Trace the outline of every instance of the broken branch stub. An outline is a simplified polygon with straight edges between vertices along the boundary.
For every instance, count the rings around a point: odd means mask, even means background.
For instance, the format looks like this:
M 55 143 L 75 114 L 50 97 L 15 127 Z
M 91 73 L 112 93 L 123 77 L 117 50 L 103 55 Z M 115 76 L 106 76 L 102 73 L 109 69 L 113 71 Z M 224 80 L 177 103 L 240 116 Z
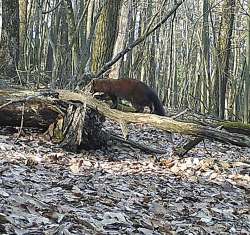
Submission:
M 60 146 L 69 151 L 76 151 L 80 149 L 85 149 L 85 150 L 101 148 L 101 147 L 106 145 L 108 138 L 107 134 L 102 130 L 102 126 L 105 119 L 103 115 L 94 110 L 89 108 L 85 104 L 82 106 L 78 106 L 75 110 L 71 110 L 65 117 L 65 123 L 68 123 L 64 127 L 64 138 L 60 144 Z

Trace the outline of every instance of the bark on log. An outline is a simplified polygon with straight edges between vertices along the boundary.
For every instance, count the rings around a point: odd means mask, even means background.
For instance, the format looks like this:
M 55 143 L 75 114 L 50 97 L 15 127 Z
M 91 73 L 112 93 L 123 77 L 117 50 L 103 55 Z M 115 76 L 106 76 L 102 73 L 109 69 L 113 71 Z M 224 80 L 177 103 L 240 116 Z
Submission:
M 25 127 L 31 127 L 40 128 L 46 130 L 51 123 L 55 121 L 59 114 L 61 114 L 65 108 L 65 104 L 62 102 L 58 102 L 49 98 L 46 99 L 39 96 L 38 93 L 28 91 L 24 91 L 12 90 L 4 91 L 0 90 L 0 126 L 19 126 L 23 117 L 24 122 L 23 125 Z M 21 110 L 24 109 L 24 112 Z
M 224 121 L 220 121 L 219 120 L 218 125 L 220 125 L 226 130 L 230 132 L 235 133 L 246 135 L 250 137 L 250 124 L 246 124 L 239 122 Z

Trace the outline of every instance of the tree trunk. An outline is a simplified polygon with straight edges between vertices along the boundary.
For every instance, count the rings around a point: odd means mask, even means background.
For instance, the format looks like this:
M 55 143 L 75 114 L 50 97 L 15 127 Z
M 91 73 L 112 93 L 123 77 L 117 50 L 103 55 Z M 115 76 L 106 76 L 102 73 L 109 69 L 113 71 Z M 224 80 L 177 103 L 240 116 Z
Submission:
M 102 66 L 112 58 L 115 42 L 117 35 L 117 31 L 118 21 L 120 10 L 121 0 L 117 0 L 115 1 L 111 0 L 107 0 L 103 8 L 100 16 L 96 26 L 96 34 L 95 39 L 93 43 L 92 50 L 92 71 L 94 74 L 98 72 Z
M 28 1 L 26 0 L 19 0 L 19 20 L 20 18 L 19 25 L 19 62 L 19 66 L 18 66 L 20 70 L 24 70 L 25 66 L 24 55 L 24 50 L 25 44 L 27 37 L 27 16 L 28 10 L 27 12 Z
M 132 17 L 129 16 L 131 10 L 132 0 L 131 0 L 126 3 L 122 4 L 121 11 L 120 22 L 119 20 L 118 34 L 114 49 L 114 55 L 118 54 L 125 46 L 126 40 L 126 36 L 123 36 L 130 31 L 130 28 L 128 27 L 129 21 Z M 110 77 L 117 79 L 121 76 L 119 75 L 123 75 L 123 71 L 124 62 L 123 64 L 124 57 L 123 60 L 118 61 L 117 63 L 113 65 L 110 73 Z
M 208 109 L 207 111 L 210 112 L 211 101 L 212 93 L 211 95 L 212 85 L 210 71 L 210 49 L 209 28 L 209 4 L 208 0 L 203 0 L 203 17 L 202 38 L 202 59 L 203 71 L 202 69 L 203 74 L 202 79 L 203 77 L 202 84 L 202 98 L 203 104 L 205 104 Z M 201 103 L 201 108 L 203 113 L 205 113 L 205 107 Z
M 248 15 L 247 23 L 248 25 L 247 45 L 246 63 L 245 81 L 245 87 L 244 100 L 244 104 L 243 108 L 244 112 L 243 118 L 243 122 L 246 123 L 250 122 L 250 16 Z M 250 13 L 250 0 L 248 0 L 248 13 Z
M 106 145 L 108 135 L 102 130 L 102 126 L 105 119 L 102 115 L 95 110 L 86 106 L 86 102 L 85 104 L 75 102 L 73 103 L 57 99 L 59 93 L 51 91 L 32 92 L 30 91 L 20 91 L 16 90 L 6 91 L 0 90 L 0 126 L 9 126 L 23 128 L 31 128 L 40 132 L 45 132 L 52 141 L 56 143 L 60 143 L 60 146 L 70 151 L 76 151 L 80 149 L 86 149 L 84 150 L 100 148 Z
M 0 76 L 6 76 L 10 79 L 17 78 L 16 68 L 18 64 L 19 58 L 19 5 L 18 0 L 2 0 L 2 27 L 0 43 Z
M 77 31 L 75 18 L 73 9 L 72 2 L 71 0 L 64 0 L 67 10 L 67 14 L 68 32 L 68 36 L 69 48 L 71 51 L 71 57 L 72 59 L 71 68 L 72 66 L 71 71 L 72 75 L 76 73 L 78 65 L 79 65 L 79 44 L 78 37 L 76 37 L 76 35 Z
M 216 113 L 219 118 L 223 119 L 225 114 L 225 102 L 227 98 L 227 83 L 230 76 L 229 72 L 230 70 L 230 65 L 231 41 L 232 35 L 234 22 L 235 0 L 226 0 L 222 7 L 223 14 L 221 19 L 220 30 L 218 41 L 217 56 L 217 69 L 215 87 L 214 87 L 216 102 Z

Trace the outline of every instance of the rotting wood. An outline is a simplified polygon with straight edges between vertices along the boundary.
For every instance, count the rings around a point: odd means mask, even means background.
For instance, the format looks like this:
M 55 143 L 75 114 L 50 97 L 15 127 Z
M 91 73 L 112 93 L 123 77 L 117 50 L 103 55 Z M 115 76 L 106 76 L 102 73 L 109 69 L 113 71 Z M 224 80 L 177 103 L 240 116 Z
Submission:
M 195 113 L 193 113 L 190 109 L 188 113 L 187 111 L 186 114 L 184 118 L 180 118 L 180 115 L 177 114 L 178 118 L 180 121 L 189 122 L 195 123 L 203 126 L 207 126 L 211 127 L 216 128 L 220 126 L 225 130 L 232 133 L 236 133 L 246 135 L 250 137 L 250 124 L 246 124 L 238 121 L 222 120 L 218 119 L 214 117 L 208 117 L 204 115 Z M 170 117 L 176 119 L 175 115 Z
M 195 139 L 191 140 L 190 140 L 185 144 L 183 146 L 179 146 L 175 148 L 174 154 L 178 155 L 179 157 L 183 157 L 185 155 L 192 149 L 202 141 L 204 140 L 204 137 L 196 137 Z
M 246 135 L 250 137 L 250 124 L 247 124 L 239 122 L 223 121 L 219 121 L 218 124 L 223 126 L 224 129 L 228 131 L 233 133 L 237 133 Z
M 99 148 L 106 144 L 107 140 L 106 135 L 102 129 L 102 126 L 105 119 L 99 112 L 89 107 L 82 112 L 82 107 L 84 106 L 81 102 L 67 101 L 67 102 L 54 98 L 49 98 L 49 92 L 37 92 L 20 90 L 10 91 L 0 91 L 0 126 L 8 126 L 26 128 L 35 128 L 39 132 L 47 130 L 45 133 L 54 143 L 59 143 L 61 147 L 70 151 L 76 151 L 82 148 L 87 149 L 94 149 Z
M 55 103 L 55 102 L 49 99 L 44 99 L 38 98 L 31 99 L 23 99 L 17 100 L 10 102 L 5 102 L 9 105 L 1 105 L 0 114 L 0 126 L 20 126 L 23 118 L 23 127 L 33 127 L 37 128 L 46 129 L 51 123 L 55 121 L 58 116 L 61 112 L 57 105 L 59 106 L 59 103 Z M 25 103 L 23 112 L 23 105 Z M 0 101 L 4 103 L 4 100 Z

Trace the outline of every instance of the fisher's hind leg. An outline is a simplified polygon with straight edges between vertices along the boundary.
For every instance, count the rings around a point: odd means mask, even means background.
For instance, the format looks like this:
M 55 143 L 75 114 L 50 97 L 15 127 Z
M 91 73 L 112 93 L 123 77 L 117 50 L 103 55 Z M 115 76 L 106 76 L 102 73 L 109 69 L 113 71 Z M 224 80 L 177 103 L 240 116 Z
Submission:
M 144 109 L 144 106 L 132 103 L 133 107 L 135 108 L 137 113 L 143 113 Z
M 154 107 L 152 103 L 151 102 L 148 106 L 150 110 L 150 113 L 153 114 L 154 112 Z
M 112 101 L 112 106 L 111 104 L 110 108 L 115 109 L 117 109 L 118 105 L 118 98 L 116 96 L 112 95 L 110 97 Z

